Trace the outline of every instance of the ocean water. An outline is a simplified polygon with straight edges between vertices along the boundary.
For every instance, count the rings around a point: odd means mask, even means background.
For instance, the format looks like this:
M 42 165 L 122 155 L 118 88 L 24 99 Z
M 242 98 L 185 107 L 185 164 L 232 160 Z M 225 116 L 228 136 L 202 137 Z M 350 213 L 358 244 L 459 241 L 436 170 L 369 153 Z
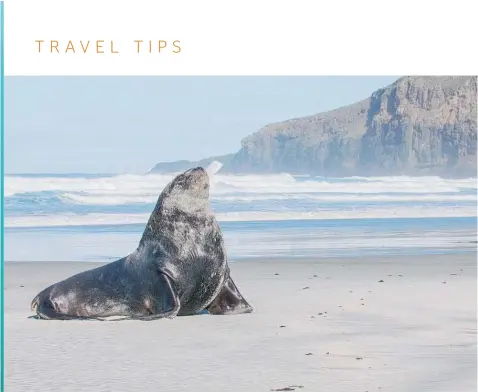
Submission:
M 435 177 L 364 177 L 334 178 L 295 176 L 286 173 L 275 175 L 245 175 L 241 176 L 214 174 L 218 167 L 209 168 L 211 176 L 211 205 L 223 230 L 230 261 L 236 261 L 253 257 L 315 258 L 320 257 L 381 255 L 467 252 L 476 251 L 477 225 L 477 179 L 443 179 Z M 148 218 L 163 187 L 173 178 L 174 174 L 116 175 L 65 174 L 38 175 L 27 174 L 5 176 L 5 261 L 109 261 L 123 256 L 135 249 Z

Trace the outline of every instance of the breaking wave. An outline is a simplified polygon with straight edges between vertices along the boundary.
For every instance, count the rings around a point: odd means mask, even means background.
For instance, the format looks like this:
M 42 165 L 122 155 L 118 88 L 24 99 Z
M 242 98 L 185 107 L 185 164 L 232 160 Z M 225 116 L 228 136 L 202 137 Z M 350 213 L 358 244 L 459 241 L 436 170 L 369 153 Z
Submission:
M 211 181 L 211 197 L 227 200 L 254 200 L 274 198 L 300 198 L 313 196 L 316 200 L 337 199 L 333 194 L 340 194 L 342 199 L 347 198 L 376 199 L 404 198 L 408 200 L 430 198 L 435 200 L 441 196 L 449 198 L 458 197 L 452 200 L 472 200 L 476 195 L 477 184 L 475 179 L 452 180 L 433 177 L 393 177 L 367 178 L 353 177 L 341 179 L 316 177 L 296 178 L 289 174 L 269 175 L 249 175 L 239 176 L 215 174 Z M 126 174 L 108 177 L 87 178 L 77 177 L 73 178 L 63 177 L 33 177 L 5 176 L 5 197 L 44 192 L 54 192 L 57 197 L 69 203 L 109 205 L 136 203 L 151 203 L 155 201 L 162 190 L 174 176 L 165 174 L 131 175 Z M 463 197 L 463 192 L 468 193 Z
M 223 175 L 218 173 L 221 163 L 213 162 L 207 169 L 210 177 L 212 206 L 220 221 L 256 221 L 328 219 L 449 217 L 463 217 L 476 216 L 477 186 L 476 179 L 443 179 L 436 177 L 351 177 L 347 178 L 295 177 L 286 173 L 271 175 Z M 5 227 L 13 227 L 128 224 L 145 222 L 163 188 L 171 181 L 175 174 L 148 174 L 142 175 L 125 174 L 121 175 L 57 175 L 45 176 L 35 175 L 25 176 L 6 175 L 5 180 Z

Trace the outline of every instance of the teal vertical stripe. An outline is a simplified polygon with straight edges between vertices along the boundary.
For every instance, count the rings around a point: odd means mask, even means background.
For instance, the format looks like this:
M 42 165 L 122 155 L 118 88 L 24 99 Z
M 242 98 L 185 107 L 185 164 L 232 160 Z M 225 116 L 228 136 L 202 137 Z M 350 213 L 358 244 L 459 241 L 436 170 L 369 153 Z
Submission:
M 1 272 L 0 303 L 1 310 L 0 314 L 1 334 L 0 340 L 1 344 L 1 348 L 0 391 L 4 392 L 4 357 L 4 292 L 4 2 L 0 0 L 0 85 L 0 121 L 1 143 L 1 155 L 0 159 L 1 175 L 0 195 L 1 201 L 0 213 L 1 225 L 0 247 L 1 259 Z

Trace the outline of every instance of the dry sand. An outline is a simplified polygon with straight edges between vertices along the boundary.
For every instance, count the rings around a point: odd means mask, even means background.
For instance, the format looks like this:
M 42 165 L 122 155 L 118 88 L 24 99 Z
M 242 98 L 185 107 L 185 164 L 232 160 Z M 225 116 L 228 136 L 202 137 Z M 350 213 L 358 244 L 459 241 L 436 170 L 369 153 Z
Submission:
M 227 316 L 202 315 L 149 322 L 51 321 L 28 319 L 30 300 L 44 287 L 78 272 L 99 265 L 83 263 L 5 263 L 5 354 L 6 392 L 97 391 L 131 392 L 168 391 L 267 391 L 289 387 L 297 391 L 338 391 L 342 392 L 403 391 L 409 392 L 440 391 L 461 392 L 476 391 L 476 253 L 468 255 L 353 259 L 302 261 L 257 260 L 231 264 L 232 274 L 242 292 L 255 307 L 255 312 L 249 315 Z

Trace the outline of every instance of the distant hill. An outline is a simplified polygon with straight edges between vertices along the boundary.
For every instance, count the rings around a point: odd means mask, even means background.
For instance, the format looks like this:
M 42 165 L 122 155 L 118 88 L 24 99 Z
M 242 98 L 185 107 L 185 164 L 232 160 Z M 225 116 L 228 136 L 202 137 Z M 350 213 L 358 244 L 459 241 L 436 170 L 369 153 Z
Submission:
M 150 171 L 150 173 L 168 173 L 181 172 L 194 167 L 201 166 L 207 168 L 212 162 L 217 161 L 223 164 L 228 163 L 232 158 L 235 154 L 226 154 L 228 155 L 217 156 L 204 159 L 197 161 L 193 161 L 183 160 L 172 162 L 161 162 L 155 165 Z
M 220 173 L 268 173 L 285 172 L 297 174 L 312 174 L 329 176 L 374 175 L 436 175 L 454 177 L 477 176 L 477 76 L 454 76 L 434 77 L 408 76 L 399 79 L 391 85 L 375 92 L 368 98 L 354 104 L 331 111 L 310 116 L 288 120 L 268 125 L 243 140 L 239 151 L 234 154 L 209 158 L 196 162 L 183 161 L 158 164 L 152 171 L 180 171 L 198 165 L 206 166 L 215 160 L 224 163 Z

